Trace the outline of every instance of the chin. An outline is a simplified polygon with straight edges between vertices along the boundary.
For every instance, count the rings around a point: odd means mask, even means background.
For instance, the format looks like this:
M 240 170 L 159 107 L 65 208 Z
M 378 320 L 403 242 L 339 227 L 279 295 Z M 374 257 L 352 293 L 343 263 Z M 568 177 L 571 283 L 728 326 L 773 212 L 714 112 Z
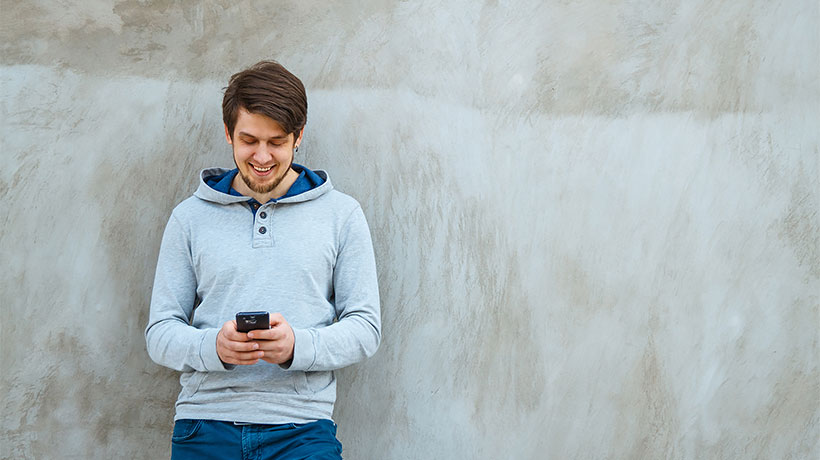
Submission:
M 264 194 L 271 192 L 280 184 L 285 175 L 270 178 L 270 180 L 262 181 L 253 175 L 255 173 L 251 172 L 249 176 L 243 173 L 241 176 L 246 185 L 254 192 Z

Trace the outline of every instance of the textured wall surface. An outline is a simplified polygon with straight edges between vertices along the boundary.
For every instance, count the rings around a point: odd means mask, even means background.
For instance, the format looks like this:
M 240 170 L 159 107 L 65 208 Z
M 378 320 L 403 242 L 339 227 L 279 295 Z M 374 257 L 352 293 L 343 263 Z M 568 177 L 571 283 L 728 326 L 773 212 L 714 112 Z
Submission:
M 305 142 L 296 161 L 329 171 L 337 187 L 361 200 L 371 226 L 380 274 L 385 338 L 380 352 L 367 362 L 342 371 L 336 415 L 346 458 L 355 459 L 750 459 L 804 459 L 820 457 L 820 277 L 818 164 L 820 156 L 820 10 L 815 0 L 654 2 L 647 0 L 382 2 L 152 1 L 2 1 L 0 9 L 1 65 L 0 207 L 2 412 L 0 458 L 162 458 L 168 455 L 177 375 L 150 362 L 142 336 L 162 229 L 173 206 L 192 192 L 199 168 L 233 164 L 221 130 L 221 90 L 230 74 L 262 58 L 276 58 L 304 79 L 311 104 Z

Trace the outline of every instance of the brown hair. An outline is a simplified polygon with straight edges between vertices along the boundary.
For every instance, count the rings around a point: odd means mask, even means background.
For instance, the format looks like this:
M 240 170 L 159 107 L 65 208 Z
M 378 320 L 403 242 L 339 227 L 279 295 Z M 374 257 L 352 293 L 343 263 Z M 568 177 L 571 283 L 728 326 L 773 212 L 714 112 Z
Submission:
M 266 116 L 277 122 L 288 133 L 294 133 L 294 138 L 298 138 L 299 133 L 305 125 L 307 112 L 307 101 L 305 89 L 301 81 L 276 61 L 262 61 L 244 70 L 231 76 L 229 84 L 225 89 L 223 101 L 223 120 L 228 129 L 230 137 L 233 138 L 234 130 L 238 116 L 239 109 L 243 108 L 249 112 Z

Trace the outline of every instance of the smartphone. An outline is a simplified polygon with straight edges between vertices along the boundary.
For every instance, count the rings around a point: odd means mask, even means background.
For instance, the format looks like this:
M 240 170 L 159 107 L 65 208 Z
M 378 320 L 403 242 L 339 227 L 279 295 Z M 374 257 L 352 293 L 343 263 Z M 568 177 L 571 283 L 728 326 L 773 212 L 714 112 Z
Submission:
M 265 311 L 255 311 L 253 312 L 240 312 L 236 314 L 237 331 L 242 332 L 246 332 L 257 329 L 270 329 L 269 313 Z

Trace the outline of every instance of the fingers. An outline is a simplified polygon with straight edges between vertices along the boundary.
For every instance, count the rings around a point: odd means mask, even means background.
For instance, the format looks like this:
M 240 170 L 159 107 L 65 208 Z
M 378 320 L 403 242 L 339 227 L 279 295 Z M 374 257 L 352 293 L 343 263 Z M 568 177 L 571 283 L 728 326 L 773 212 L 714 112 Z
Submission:
M 256 359 L 248 360 L 234 360 L 231 362 L 225 361 L 226 363 L 240 365 L 252 365 L 258 363 L 260 358 L 254 358 Z
M 272 341 L 284 339 L 287 335 L 287 331 L 291 327 L 286 323 L 278 323 L 269 329 L 261 329 L 249 331 L 247 334 L 248 340 L 261 340 Z
M 282 364 L 292 359 L 294 347 L 294 334 L 291 327 L 281 314 L 277 313 L 271 316 L 271 329 L 267 330 L 258 330 L 249 332 L 249 337 L 260 345 L 260 350 L 264 350 L 264 357 L 261 359 L 274 364 Z
M 261 359 L 272 364 L 281 364 L 286 362 L 292 359 L 292 355 L 284 351 L 274 352 L 270 351 L 266 351 L 264 356 Z
M 245 342 L 249 340 L 246 333 L 241 332 L 237 331 L 236 320 L 230 320 L 223 324 L 223 326 L 220 332 L 227 339 L 231 341 L 238 341 Z
M 264 356 L 264 352 L 261 351 L 258 343 L 249 341 L 247 334 L 236 331 L 236 325 L 235 321 L 227 321 L 217 334 L 216 347 L 217 353 L 219 357 L 223 362 L 231 364 L 249 365 L 255 363 Z
M 265 353 L 265 356 L 268 356 L 272 354 L 279 354 L 287 351 L 293 346 L 286 340 L 273 340 L 269 341 L 258 341 L 259 349 Z
M 270 324 L 270 329 L 261 329 L 250 331 L 248 333 L 248 338 L 252 340 L 281 340 L 285 338 L 290 327 L 284 317 L 279 313 L 272 313 L 269 318 Z
M 223 362 L 242 365 L 255 364 L 260 359 L 264 358 L 264 352 L 259 350 L 255 351 L 245 352 L 232 351 L 232 350 L 223 348 L 220 352 L 219 350 L 218 353 Z
M 251 352 L 259 349 L 259 343 L 251 341 L 245 342 L 239 342 L 235 341 L 225 340 L 223 347 L 226 349 L 236 353 L 242 353 Z
M 221 360 L 226 363 L 244 365 L 255 364 L 259 359 L 276 364 L 280 364 L 292 359 L 293 354 L 294 340 L 292 329 L 283 316 L 279 313 L 275 313 L 270 316 L 271 329 L 259 329 L 243 333 L 236 330 L 236 322 L 232 320 L 225 323 L 217 335 L 217 352 Z

